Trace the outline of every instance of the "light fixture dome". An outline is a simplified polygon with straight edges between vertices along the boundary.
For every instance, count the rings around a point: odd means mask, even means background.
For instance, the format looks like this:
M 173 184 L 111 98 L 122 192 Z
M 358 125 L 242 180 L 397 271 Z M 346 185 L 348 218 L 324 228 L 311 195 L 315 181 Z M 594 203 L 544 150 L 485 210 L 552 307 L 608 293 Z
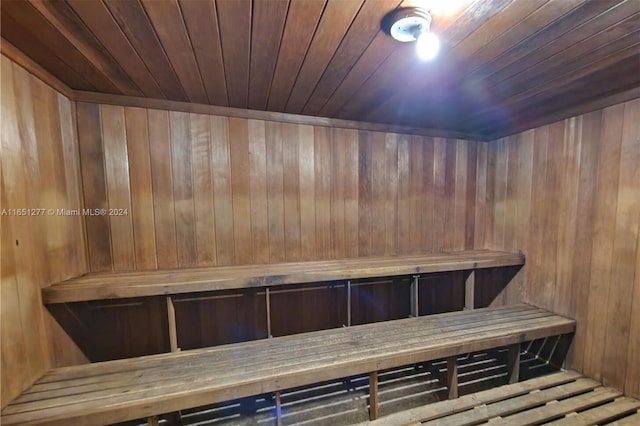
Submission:
M 416 46 L 418 56 L 424 60 L 428 60 L 433 59 L 437 55 L 439 48 L 439 41 L 436 35 L 430 32 L 432 17 L 430 13 L 423 9 L 415 7 L 408 7 L 396 9 L 388 14 L 383 18 L 382 25 L 384 31 L 397 41 L 404 42 L 410 42 L 417 41 Z

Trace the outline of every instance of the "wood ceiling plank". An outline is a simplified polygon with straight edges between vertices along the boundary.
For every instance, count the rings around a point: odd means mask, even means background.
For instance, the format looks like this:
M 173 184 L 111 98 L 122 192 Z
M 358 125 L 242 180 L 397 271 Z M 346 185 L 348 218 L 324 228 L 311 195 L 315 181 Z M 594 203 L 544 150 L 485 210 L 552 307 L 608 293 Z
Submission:
M 533 50 L 530 54 L 504 68 L 488 79 L 473 85 L 476 89 L 481 87 L 480 96 L 474 97 L 469 95 L 466 107 L 459 111 L 459 117 L 464 116 L 467 123 L 467 114 L 471 114 L 475 111 L 489 107 L 498 102 L 500 98 L 508 98 L 512 96 L 524 87 L 529 87 L 533 85 L 532 78 L 543 74 L 556 75 L 551 68 L 562 63 L 566 63 L 583 54 L 589 54 L 610 41 L 615 35 L 610 32 L 609 37 L 596 37 L 611 28 L 616 28 L 624 34 L 628 34 L 636 29 L 638 25 L 637 19 L 638 5 L 628 1 L 619 4 L 603 13 L 596 18 L 581 25 L 566 33 L 551 43 L 544 49 Z M 625 22 L 627 25 L 617 25 Z
M 307 100 L 336 51 L 345 34 L 351 25 L 362 4 L 362 0 L 328 0 L 321 19 L 292 90 L 285 109 L 286 112 L 295 113 L 301 112 Z
M 171 65 L 151 24 L 141 4 L 136 0 L 129 1 L 103 0 L 115 20 L 154 77 L 169 100 L 187 101 L 187 97 L 180 83 L 177 78 Z
M 229 105 L 233 107 L 244 108 L 248 106 L 249 73 L 250 55 L 252 9 L 250 0 L 221 1 L 216 1 L 222 46 L 227 87 L 229 98 Z
M 543 116 L 547 120 L 563 115 L 565 110 L 595 101 L 599 98 L 605 98 L 624 91 L 633 89 L 640 85 L 640 68 L 637 58 L 640 54 L 640 44 L 635 45 L 600 62 L 601 69 L 597 72 L 591 72 L 578 78 L 564 84 L 560 81 L 555 83 L 556 88 L 550 88 L 545 94 L 539 94 L 534 98 L 526 103 L 517 104 L 511 108 L 507 117 L 500 120 L 490 117 L 475 128 L 484 134 L 492 134 L 500 132 L 505 132 L 512 127 L 521 126 Z M 557 87 L 563 87 L 563 93 L 558 94 Z
M 443 52 L 443 58 L 440 64 L 436 64 L 438 68 L 418 79 L 410 79 L 405 87 L 391 98 L 368 115 L 368 119 L 378 119 L 382 117 L 388 117 L 395 110 L 408 117 L 396 117 L 413 122 L 423 115 L 434 117 L 432 122 L 442 122 L 450 111 L 439 108 L 452 93 L 457 93 L 459 85 L 470 86 L 467 77 L 480 67 L 489 63 L 497 56 L 509 50 L 514 44 L 520 43 L 531 35 L 532 31 L 550 24 L 586 0 L 556 0 L 547 3 L 536 9 L 519 22 L 515 22 L 500 35 L 484 46 L 476 46 L 475 35 L 459 45 L 465 51 L 471 51 L 470 45 L 480 47 L 467 57 L 459 56 L 457 46 L 449 52 Z M 413 92 L 430 93 L 430 98 L 415 99 L 409 95 Z M 489 20 L 484 27 L 493 27 L 493 20 Z M 398 110 L 395 106 L 404 104 L 403 108 Z M 514 18 L 520 17 L 520 14 L 514 14 Z M 426 107 L 427 101 L 432 107 Z
M 54 54 L 61 60 L 66 63 L 78 73 L 82 75 L 97 91 L 119 93 L 119 89 L 93 64 L 85 57 L 57 30 L 53 24 L 48 21 L 29 3 L 22 1 L 5 2 L 2 6 L 2 15 L 7 14 L 26 28 L 33 36 L 39 44 L 43 44 L 49 47 Z M 6 36 L 10 41 L 20 47 L 19 40 L 13 40 L 11 36 Z
M 370 44 L 375 36 L 381 33 L 380 24 L 384 14 L 400 5 L 400 0 L 369 0 L 364 3 L 328 66 L 305 105 L 303 113 L 316 116 L 332 94 Z
M 3 42 L 6 38 L 6 40 L 39 64 L 47 71 L 59 77 L 62 82 L 69 86 L 83 87 L 85 88 L 80 90 L 95 90 L 95 87 L 74 70 L 65 62 L 56 56 L 56 54 L 34 37 L 32 33 L 23 27 L 6 13 L 2 13 L 0 24 L 2 31 Z
M 261 110 L 266 108 L 279 50 L 290 0 L 272 0 L 270 1 L 254 3 L 252 28 L 250 70 L 249 79 L 249 108 Z
M 640 32 L 635 32 L 623 37 L 607 46 L 591 51 L 588 56 L 582 56 L 576 61 L 551 69 L 549 73 L 541 74 L 531 82 L 530 89 L 508 98 L 495 107 L 483 111 L 467 119 L 467 126 L 475 128 L 476 125 L 480 125 L 488 120 L 492 121 L 501 111 L 509 111 L 510 115 L 514 108 L 530 106 L 541 98 L 558 95 L 560 88 L 567 88 L 581 79 L 601 70 L 610 68 L 614 64 L 640 53 Z M 556 76 L 550 79 L 549 75 Z M 640 70 L 640 62 L 637 69 Z
M 37 0 L 31 0 L 31 5 L 65 37 L 79 52 L 108 78 L 118 89 L 120 93 L 133 96 L 140 96 L 142 92 L 129 76 L 93 35 L 73 11 L 66 2 Z
M 427 78 L 428 74 L 439 71 L 435 66 L 438 62 L 424 62 L 417 60 L 414 51 L 415 46 L 411 43 L 403 43 L 398 48 L 359 89 L 337 114 L 340 117 L 352 117 L 360 120 L 372 105 L 379 105 L 387 101 L 406 87 L 415 85 L 417 81 Z M 442 45 L 441 56 L 447 55 L 446 51 L 459 43 L 470 34 L 512 2 L 512 0 L 500 0 L 491 2 L 476 1 L 470 5 L 458 15 L 452 19 L 452 23 L 442 30 L 440 37 Z M 412 91 L 413 94 L 421 92 Z M 399 104 L 395 103 L 393 109 Z M 457 28 L 461 26 L 465 29 Z
M 268 102 L 268 108 L 272 111 L 284 111 L 290 93 L 302 64 L 306 52 L 312 39 L 325 6 L 326 0 L 305 0 L 304 2 L 294 1 L 290 5 L 276 65 Z
M 147 14 L 178 77 L 187 95 L 189 101 L 197 103 L 207 103 L 207 97 L 187 31 L 181 13 L 177 0 L 166 0 L 162 1 L 142 0 L 142 4 Z
M 156 98 L 165 98 L 165 95 L 146 66 L 121 30 L 104 4 L 100 1 L 90 2 L 82 0 L 67 0 L 68 5 L 90 30 L 97 39 L 125 71 L 140 89 L 145 96 Z
M 209 0 L 179 0 L 180 7 L 202 78 L 209 102 L 214 105 L 229 106 L 225 75 L 217 13 L 215 3 Z

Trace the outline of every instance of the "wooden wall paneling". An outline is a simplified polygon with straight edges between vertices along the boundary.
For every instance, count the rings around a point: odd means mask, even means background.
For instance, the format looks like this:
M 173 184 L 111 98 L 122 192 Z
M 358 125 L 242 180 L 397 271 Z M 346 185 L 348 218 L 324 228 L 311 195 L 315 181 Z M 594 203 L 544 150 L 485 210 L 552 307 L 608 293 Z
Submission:
M 265 109 L 267 105 L 270 89 L 273 77 L 288 10 L 290 6 L 288 0 L 275 0 L 277 1 L 260 2 L 254 3 L 252 7 L 252 27 L 251 50 L 249 81 L 249 96 L 248 107 L 252 109 Z
M 197 265 L 196 240 L 196 226 L 193 185 L 193 163 L 190 118 L 188 113 L 170 112 L 171 143 L 171 159 L 173 183 L 173 194 L 175 210 L 177 253 L 179 267 L 192 267 Z
M 226 82 L 229 99 L 229 105 L 233 107 L 246 108 L 248 104 L 250 54 L 252 11 L 251 2 L 247 0 L 240 0 L 236 1 L 220 1 L 216 2 L 224 62 Z
M 9 225 L 8 216 L 2 216 L 2 258 L 1 267 L 2 283 L 0 287 L 0 306 L 2 315 L 1 328 L 2 343 L 0 347 L 1 351 L 3 369 L 10 365 L 14 374 L 1 374 L 2 395 L 1 406 L 5 406 L 31 384 L 27 361 L 25 335 L 22 324 L 18 291 L 17 273 L 13 251 L 15 241 L 9 231 Z M 5 186 L 6 178 L 2 180 L 2 205 L 7 206 Z M 3 135 L 7 134 L 3 128 Z M 3 104 L 3 110 L 6 110 Z
M 235 260 L 236 264 L 247 264 L 252 262 L 251 209 L 249 158 L 248 124 L 246 119 L 229 118 L 229 127 L 230 158 L 231 172 L 231 188 L 233 212 Z
M 141 3 L 137 1 L 133 2 L 123 2 L 111 0 L 105 0 L 104 2 L 113 18 L 147 67 L 153 74 L 163 92 L 169 99 L 182 101 L 187 100 L 184 90 L 178 80 L 157 36 Z
M 13 139 L 17 151 L 22 153 L 24 168 L 24 178 L 27 190 L 27 204 L 23 207 L 36 208 L 41 208 L 41 192 L 40 183 L 42 179 L 38 152 L 38 142 L 36 134 L 35 118 L 32 91 L 32 78 L 22 67 L 12 66 L 4 68 L 9 71 L 6 75 L 7 82 L 12 83 L 13 87 L 7 86 L 7 90 L 3 89 L 3 93 L 6 93 L 9 102 L 15 102 L 15 106 L 9 104 L 6 110 L 14 113 L 20 137 Z M 34 235 L 30 245 L 34 257 L 43 260 L 39 262 L 35 262 L 32 266 L 39 281 L 38 286 L 45 285 L 48 273 L 47 260 L 48 255 L 45 242 L 47 236 L 43 233 L 39 232 Z M 9 61 L 3 58 L 3 62 Z M 8 135 L 12 134 L 7 130 Z
M 634 276 L 637 272 L 634 263 L 638 249 L 637 242 L 640 225 L 640 155 L 640 99 L 625 103 L 622 127 L 618 187 L 612 260 L 608 303 L 609 305 L 606 326 L 607 331 L 605 336 L 603 366 L 603 379 L 605 384 L 620 389 L 624 389 L 627 365 L 637 362 L 637 353 L 632 361 L 627 360 L 630 328 L 634 287 Z
M 345 199 L 344 201 L 345 251 L 346 257 L 359 257 L 358 246 L 358 220 L 359 216 L 358 195 L 358 170 L 359 166 L 358 151 L 358 130 L 345 129 L 340 132 L 344 137 L 345 149 L 344 153 L 345 157 L 344 192 Z
M 372 252 L 372 242 L 375 241 L 372 234 L 374 230 L 372 217 L 374 213 L 373 202 L 373 166 L 372 161 L 373 145 L 371 132 L 361 131 L 359 134 L 359 143 L 358 182 L 359 186 L 358 191 L 359 221 L 358 225 L 359 235 L 359 254 L 362 256 L 370 256 Z
M 602 344 L 606 337 L 606 322 L 602 319 L 607 318 L 608 308 L 608 303 L 603 303 L 604 298 L 608 297 L 609 282 L 614 253 L 615 217 L 617 202 L 619 171 L 621 148 L 624 105 L 619 105 L 603 110 L 602 144 L 606 144 L 606 149 L 601 149 L 598 165 L 597 183 L 594 204 L 594 213 L 592 258 L 589 288 L 589 307 L 587 323 L 587 334 L 585 344 L 584 373 L 598 380 L 602 380 L 602 367 L 604 348 Z
M 464 246 L 465 249 L 473 249 L 475 246 L 475 229 L 477 180 L 478 154 L 478 143 L 469 141 L 467 146 L 468 150 L 467 155 L 467 179 L 465 211 L 465 223 Z
M 506 165 L 505 196 L 505 201 L 504 205 L 505 213 L 505 218 L 513 217 L 517 217 L 517 202 L 519 198 L 519 194 L 521 190 L 517 179 L 519 171 L 519 161 L 521 157 L 519 152 L 520 148 L 520 135 L 516 135 L 515 137 L 505 138 L 505 149 L 506 157 L 504 160 Z M 510 249 L 514 250 L 513 246 L 516 242 L 516 221 L 504 220 L 504 242 L 505 246 L 509 243 Z
M 159 2 L 146 0 L 142 0 L 142 4 L 153 26 L 165 52 L 190 102 L 199 103 L 206 103 L 208 99 L 203 83 L 185 24 L 177 0 Z
M 629 330 L 629 339 L 627 357 L 627 364 L 624 390 L 626 394 L 636 397 L 640 396 L 640 365 L 636 362 L 637 356 L 637 351 L 640 346 L 640 235 L 638 235 L 638 239 L 636 243 L 636 254 L 635 277 L 632 306 L 631 319 Z
M 253 263 L 268 263 L 270 258 L 269 247 L 269 227 L 267 189 L 266 130 L 264 121 L 252 120 L 248 120 L 249 161 L 250 177 L 249 175 L 250 189 L 251 229 L 252 243 Z
M 422 172 L 421 183 L 422 187 L 421 192 L 421 199 L 418 204 L 417 208 L 421 210 L 421 244 L 418 251 L 423 251 L 432 252 L 436 250 L 433 237 L 435 218 L 435 189 L 434 185 L 435 155 L 435 144 L 433 138 L 424 138 L 420 142 L 422 145 Z M 476 200 L 473 200 L 474 205 Z
M 364 324 L 395 319 L 406 318 L 410 316 L 410 286 L 411 278 L 405 277 L 394 277 L 392 278 L 379 278 L 368 280 L 362 280 L 354 285 L 352 285 L 352 325 Z
M 219 117 L 211 116 L 212 144 L 212 161 L 213 181 L 215 220 L 216 248 L 217 261 L 219 265 L 229 265 L 235 263 L 234 244 L 234 217 L 232 195 L 232 185 L 229 132 L 229 120 L 225 117 Z
M 300 189 L 299 166 L 299 129 L 297 125 L 284 123 L 282 127 L 283 190 L 284 202 L 285 257 L 287 261 L 297 261 L 301 260 L 300 212 Z
M 74 341 L 70 337 L 65 330 L 47 310 L 43 310 L 46 332 L 49 337 L 49 351 L 51 355 L 51 367 L 53 368 L 84 364 L 90 361 Z
M 129 167 L 130 179 L 131 203 L 131 215 L 134 232 L 134 241 L 136 270 L 157 269 L 155 225 L 154 220 L 153 197 L 150 148 L 147 111 L 143 109 L 126 107 L 124 112 L 127 146 L 128 161 L 136 167 Z
M 79 148 L 77 135 L 76 104 L 58 92 L 57 96 L 60 121 L 66 189 L 66 204 L 75 208 L 82 208 L 85 202 L 82 195 Z M 68 225 L 67 234 L 70 238 L 66 245 L 67 261 L 70 269 L 66 271 L 65 277 L 71 277 L 77 275 L 79 271 L 86 271 L 88 262 L 86 242 L 85 221 L 82 215 L 66 217 Z
M 542 257 L 544 252 L 543 247 L 544 238 L 543 233 L 542 213 L 544 210 L 544 200 L 546 165 L 546 154 L 548 142 L 548 130 L 546 127 L 534 130 L 534 140 L 532 185 L 530 223 L 529 244 L 527 255 L 527 264 L 532 266 L 527 268 L 528 272 L 526 280 L 530 283 L 539 282 Z M 525 288 L 525 297 L 535 303 L 540 303 L 534 293 L 529 291 L 530 285 Z
M 1 201 L 4 211 L 2 217 L 2 283 L 1 287 L 2 369 L 12 374 L 2 374 L 0 406 L 4 406 L 57 362 L 68 363 L 72 356 L 64 353 L 69 341 L 53 340 L 45 319 L 40 292 L 42 286 L 86 272 L 87 268 L 82 220 L 79 215 L 67 216 L 57 209 L 79 210 L 81 204 L 77 142 L 72 130 L 74 126 L 72 105 L 69 100 L 4 56 L 2 62 L 2 153 L 1 169 L 2 179 Z M 31 215 L 11 212 L 11 209 L 34 209 Z
M 327 0 L 308 0 L 304 2 L 294 1 L 290 3 L 276 64 L 268 101 L 268 109 L 278 111 L 284 111 L 290 94 L 302 64 L 306 52 L 315 32 Z
M 445 205 L 446 157 L 446 140 L 442 138 L 434 138 L 434 155 L 433 159 L 434 165 L 433 175 L 434 209 L 434 217 L 432 239 L 432 246 L 435 252 L 442 251 L 444 246 L 445 230 Z
M 465 246 L 467 231 L 466 227 L 467 209 L 467 195 L 468 175 L 470 174 L 468 158 L 469 154 L 468 149 L 470 142 L 459 140 L 455 140 L 455 164 L 454 197 L 454 220 L 452 225 L 453 237 L 453 248 L 456 250 L 463 250 Z
M 344 285 L 338 285 L 320 286 L 313 284 L 302 286 L 297 289 L 286 289 L 277 287 L 271 290 L 272 333 L 273 337 L 340 327 L 347 325 L 346 312 L 346 290 Z M 323 315 L 318 315 L 317 312 L 323 312 Z M 291 321 L 292 316 L 297 321 Z
M 131 195 L 130 190 L 129 167 L 125 126 L 124 108 L 112 106 L 101 106 L 102 138 L 103 143 L 108 204 L 107 214 L 109 218 L 113 259 L 113 271 L 135 270 L 135 254 L 133 234 L 133 227 L 131 219 Z
M 424 182 L 424 173 L 425 171 L 423 163 L 424 138 L 412 136 L 410 139 L 409 150 L 409 165 L 410 169 L 409 182 L 409 190 L 410 194 L 409 201 L 409 210 L 410 214 L 409 229 L 409 251 L 412 253 L 418 253 L 424 249 L 423 234 L 422 230 L 423 212 L 421 206 L 425 193 L 423 186 Z
M 3 334 L 3 346 L 8 345 L 8 358 L 16 363 L 10 366 L 5 364 L 5 368 L 15 369 L 19 380 L 10 387 L 10 395 L 14 396 L 32 383 L 49 365 L 44 336 L 38 284 L 34 276 L 32 246 L 33 242 L 31 221 L 29 217 L 3 214 L 3 232 L 7 234 L 3 239 L 3 285 L 3 298 L 7 297 L 9 303 L 16 304 L 12 308 L 3 302 L 3 322 L 14 321 L 18 323 L 14 326 L 3 327 L 3 332 L 8 331 L 8 337 L 16 338 L 16 348 L 12 351 L 13 341 L 7 340 Z M 3 110 L 2 143 L 2 176 L 3 208 L 27 208 L 27 180 L 25 175 L 21 137 L 17 122 L 19 111 L 16 104 L 16 95 L 13 85 L 14 78 L 11 61 L 2 57 L 2 106 Z
M 344 188 L 345 182 L 346 166 L 344 135 L 340 129 L 331 129 L 332 136 L 331 141 L 332 182 L 331 197 L 331 239 L 335 258 L 342 258 L 346 257 L 344 220 L 345 222 L 345 192 Z
M 269 262 L 281 262 L 286 259 L 285 240 L 284 186 L 283 148 L 282 131 L 282 127 L 280 123 L 272 122 L 265 122 L 266 156 L 267 205 L 268 221 Z
M 328 0 L 310 45 L 306 52 L 305 57 L 286 104 L 285 111 L 298 113 L 302 112 L 304 105 L 319 81 L 361 6 L 364 0 L 344 0 L 336 1 Z
M 494 177 L 493 184 L 494 190 L 493 199 L 494 205 L 493 232 L 493 247 L 500 247 L 504 245 L 505 235 L 505 218 L 507 207 L 508 165 L 508 161 L 507 140 L 501 139 L 496 142 L 496 161 L 494 171 Z
M 398 241 L 397 242 L 398 235 L 397 231 L 398 221 L 398 212 L 397 208 L 398 198 L 398 150 L 397 139 L 398 135 L 394 134 L 386 134 L 385 139 L 385 172 L 384 197 L 386 201 L 385 206 L 385 227 L 384 250 L 384 255 L 392 255 L 397 253 Z
M 208 116 L 199 114 L 190 114 L 190 123 L 192 160 L 193 192 L 195 223 L 196 261 L 198 266 L 213 266 L 217 264 L 216 249 L 216 238 L 213 182 L 212 159 L 211 122 Z
M 208 100 L 213 104 L 227 106 L 228 102 L 227 89 L 225 81 L 225 75 L 216 5 L 214 1 L 191 1 L 179 0 L 179 5 L 199 69 L 201 75 Z
M 556 290 L 554 300 L 555 312 L 573 317 L 575 316 L 575 287 L 572 274 L 571 262 L 574 256 L 576 228 L 578 195 L 578 189 L 582 141 L 582 123 L 583 117 L 574 117 L 564 121 L 564 137 L 562 141 L 562 163 L 558 188 L 563 188 L 563 192 L 558 197 L 558 209 L 557 213 L 559 226 L 557 249 Z
M 153 201 L 157 263 L 159 268 L 163 269 L 176 268 L 178 264 L 176 226 L 174 203 L 172 155 L 169 113 L 165 111 L 153 110 L 148 110 L 148 125 Z
M 380 256 L 385 253 L 385 245 L 386 231 L 385 227 L 386 207 L 386 187 L 387 183 L 386 176 L 386 148 L 385 133 L 374 132 L 371 137 L 372 155 L 371 153 L 372 188 L 372 195 L 371 218 L 372 222 L 371 229 L 371 255 Z M 359 233 L 367 232 L 366 227 L 365 229 L 359 228 Z M 361 205 L 360 208 L 365 208 Z
M 298 125 L 298 157 L 299 175 L 300 222 L 301 256 L 301 260 L 313 260 L 317 259 L 316 252 L 316 232 L 315 179 L 315 151 L 314 130 L 312 126 Z
M 474 227 L 474 248 L 488 247 L 485 236 L 486 234 L 486 217 L 491 206 L 487 206 L 487 189 L 488 144 L 478 143 L 477 157 L 476 178 L 476 187 Z
M 411 250 L 410 242 L 411 224 L 411 217 L 413 212 L 411 212 L 410 173 L 410 136 L 406 135 L 398 135 L 397 139 L 398 165 L 398 190 L 397 195 L 398 199 L 397 206 L 397 252 L 403 254 L 408 254 Z
M 332 200 L 333 202 L 332 191 L 333 184 L 332 179 L 333 174 L 332 165 L 332 132 L 330 128 L 322 127 L 314 127 L 314 152 L 315 202 L 316 212 L 315 217 L 316 221 L 315 225 L 316 233 L 316 254 L 318 259 L 331 259 L 335 257 L 333 241 L 332 222 Z
M 87 26 L 91 27 L 91 31 L 96 38 L 141 90 L 144 95 L 159 98 L 165 97 L 154 77 L 144 64 L 131 44 L 115 21 L 104 3 L 100 2 L 88 2 L 81 0 L 69 0 L 67 4 Z
M 455 246 L 455 198 L 456 166 L 457 161 L 456 154 L 457 147 L 454 139 L 447 138 L 444 143 L 444 176 L 443 197 L 441 200 L 443 207 L 442 213 L 444 216 L 443 241 L 441 247 L 447 250 L 452 250 Z
M 586 324 L 589 304 L 589 284 L 592 256 L 592 235 L 594 220 L 594 204 L 599 156 L 599 151 L 601 147 L 600 139 L 602 134 L 602 111 L 597 111 L 584 116 L 582 120 L 582 141 L 580 153 L 580 171 L 578 189 L 577 213 L 574 256 L 571 260 L 572 266 L 572 282 L 584 284 L 575 286 L 573 303 L 575 307 L 574 317 L 578 323 Z M 572 366 L 582 372 L 583 366 L 586 331 L 586 327 L 580 327 L 576 332 L 569 356 L 572 360 Z

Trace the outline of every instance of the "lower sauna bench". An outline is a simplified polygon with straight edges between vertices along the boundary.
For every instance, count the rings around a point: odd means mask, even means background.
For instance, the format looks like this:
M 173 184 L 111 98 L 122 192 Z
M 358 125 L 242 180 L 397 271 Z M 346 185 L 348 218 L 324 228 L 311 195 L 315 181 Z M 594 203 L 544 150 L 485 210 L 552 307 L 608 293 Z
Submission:
M 575 321 L 529 305 L 517 305 L 508 307 L 488 308 L 404 319 L 314 332 L 201 349 L 54 369 L 48 372 L 2 411 L 1 424 L 93 425 L 110 424 L 133 419 L 150 418 L 150 423 L 154 422 L 153 416 L 254 395 L 276 392 L 276 403 L 281 390 L 368 373 L 370 382 L 369 406 L 371 419 L 378 418 L 378 371 L 443 358 L 447 359 L 447 379 L 449 398 L 458 396 L 457 355 L 501 347 L 509 347 L 510 382 L 517 382 L 521 343 L 553 336 L 566 335 L 575 332 Z
M 492 426 L 522 426 L 543 424 L 558 426 L 617 425 L 640 426 L 640 401 L 622 396 L 620 392 L 614 389 L 603 387 L 600 383 L 572 371 L 567 371 L 548 375 L 463 396 L 457 399 L 444 401 L 382 417 L 377 420 L 359 424 L 374 426 L 404 426 L 420 424 L 432 426 L 459 426 L 488 424 Z

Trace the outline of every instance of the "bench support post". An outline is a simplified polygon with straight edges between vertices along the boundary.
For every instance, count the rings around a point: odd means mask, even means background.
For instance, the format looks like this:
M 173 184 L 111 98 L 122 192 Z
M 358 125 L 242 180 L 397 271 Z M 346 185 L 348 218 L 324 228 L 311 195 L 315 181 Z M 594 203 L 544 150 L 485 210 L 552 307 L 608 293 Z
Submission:
M 171 352 L 178 352 L 179 350 L 177 340 L 177 331 L 175 309 L 173 301 L 172 296 L 167 296 L 166 299 L 167 311 L 169 332 L 169 336 L 170 348 Z
M 378 407 L 379 403 L 378 396 L 378 371 L 369 373 L 369 383 L 370 391 L 369 406 L 370 404 L 369 416 L 370 420 L 375 420 L 378 416 Z
M 351 326 L 352 324 L 352 317 L 351 308 L 352 305 L 351 300 L 351 281 L 347 280 L 346 286 L 347 292 L 347 326 Z
M 265 296 L 266 314 L 267 336 L 267 338 L 272 338 L 271 319 L 270 295 L 270 290 L 268 286 L 265 289 Z
M 282 418 L 281 399 L 281 395 L 279 391 L 276 391 L 275 394 L 276 415 L 276 424 L 277 426 L 281 426 L 282 424 Z
M 473 310 L 475 301 L 474 302 L 475 284 L 475 270 L 471 270 L 468 276 L 465 281 L 465 303 L 464 310 Z
M 515 344 L 508 347 L 507 364 L 507 369 L 508 383 L 511 384 L 519 382 L 520 361 L 520 357 L 521 349 L 520 344 Z
M 159 425 L 158 418 L 157 416 L 151 416 L 147 418 L 148 424 L 150 426 L 157 426 Z
M 419 317 L 419 290 L 418 292 L 419 285 L 419 281 L 420 275 L 414 275 L 411 282 L 410 295 L 411 299 L 410 300 L 410 311 L 412 317 Z
M 447 358 L 447 376 L 448 398 L 453 399 L 458 398 L 458 373 L 457 358 L 455 356 Z

